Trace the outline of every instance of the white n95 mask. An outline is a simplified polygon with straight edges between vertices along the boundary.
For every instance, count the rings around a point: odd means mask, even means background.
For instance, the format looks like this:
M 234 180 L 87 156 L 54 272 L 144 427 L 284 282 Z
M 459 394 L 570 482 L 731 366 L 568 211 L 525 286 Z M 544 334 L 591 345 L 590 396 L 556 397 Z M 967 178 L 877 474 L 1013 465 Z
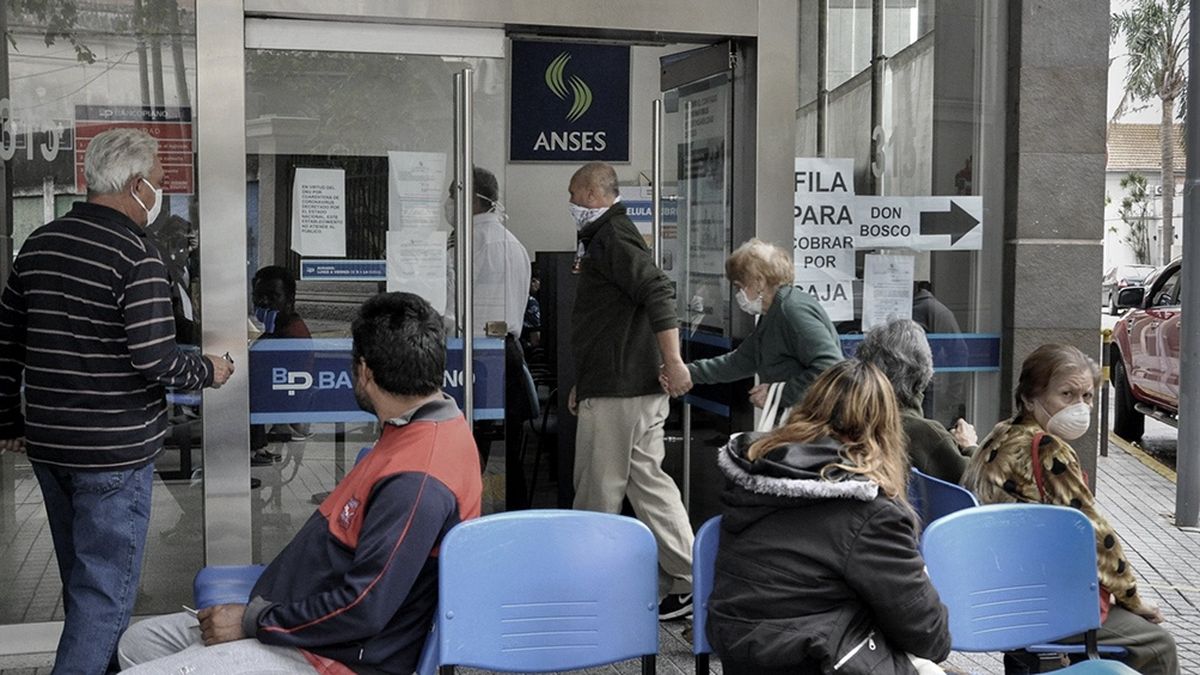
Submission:
M 1070 405 L 1051 416 L 1046 426 L 1046 432 L 1068 441 L 1077 439 L 1086 433 L 1090 427 L 1091 417 L 1091 406 L 1081 402 Z

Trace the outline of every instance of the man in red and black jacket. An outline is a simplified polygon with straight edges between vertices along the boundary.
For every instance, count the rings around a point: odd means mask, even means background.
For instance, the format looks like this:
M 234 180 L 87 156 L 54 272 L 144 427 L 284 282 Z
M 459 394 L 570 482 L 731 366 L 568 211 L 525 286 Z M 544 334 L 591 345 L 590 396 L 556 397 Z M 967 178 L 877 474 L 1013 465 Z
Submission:
M 354 391 L 360 407 L 378 416 L 383 432 L 370 453 L 357 464 L 265 571 L 252 591 L 249 605 L 221 605 L 201 610 L 195 619 L 184 613 L 147 620 L 129 629 L 118 650 L 124 667 L 141 665 L 139 672 L 211 672 L 232 673 L 314 669 L 323 673 L 413 673 L 437 606 L 437 549 L 444 535 L 457 523 L 479 516 L 482 490 L 478 454 L 468 425 L 452 399 L 441 392 L 446 352 L 441 318 L 422 298 L 406 293 L 386 293 L 366 301 L 353 325 Z M 188 649 L 203 642 L 207 648 Z

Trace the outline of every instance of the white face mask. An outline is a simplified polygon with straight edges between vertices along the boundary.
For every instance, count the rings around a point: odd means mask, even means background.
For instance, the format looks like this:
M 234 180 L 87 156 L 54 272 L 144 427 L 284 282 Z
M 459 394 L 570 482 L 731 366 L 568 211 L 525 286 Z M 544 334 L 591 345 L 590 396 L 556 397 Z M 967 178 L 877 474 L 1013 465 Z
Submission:
M 155 194 L 155 200 L 152 207 L 147 208 L 140 198 L 137 196 L 136 191 L 131 191 L 132 196 L 147 213 L 147 225 L 154 223 L 157 219 L 160 213 L 163 200 L 163 192 L 162 188 L 156 188 L 145 178 L 139 179 L 152 188 Z
M 736 301 L 740 308 L 745 312 L 752 315 L 759 315 L 763 313 L 763 300 L 761 292 L 752 302 L 747 296 L 744 289 L 739 289 L 735 296 Z
M 608 209 L 608 207 L 592 208 L 583 207 L 569 201 L 568 206 L 572 218 L 576 225 L 577 229 L 581 229 L 590 223 L 594 221 Z
M 442 207 L 443 217 L 446 222 L 453 227 L 456 221 L 456 206 L 454 200 L 447 198 L 443 203 Z
M 1090 427 L 1091 415 L 1091 407 L 1085 403 L 1080 402 L 1068 406 L 1050 417 L 1045 426 L 1047 432 L 1068 441 L 1077 439 L 1086 433 Z M 1039 401 L 1038 405 L 1042 408 L 1043 414 L 1048 414 Z

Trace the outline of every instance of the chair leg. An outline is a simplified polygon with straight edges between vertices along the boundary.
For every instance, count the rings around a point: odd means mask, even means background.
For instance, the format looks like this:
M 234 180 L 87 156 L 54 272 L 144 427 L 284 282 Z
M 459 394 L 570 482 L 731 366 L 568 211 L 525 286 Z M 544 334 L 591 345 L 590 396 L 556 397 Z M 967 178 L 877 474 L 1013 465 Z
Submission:
M 646 655 L 642 657 L 642 675 L 655 675 L 656 671 L 656 655 Z
M 543 453 L 545 435 L 542 433 L 537 434 L 534 465 L 529 487 L 529 497 L 528 502 L 532 507 L 541 460 Z
M 705 653 L 695 655 L 695 675 L 705 675 L 709 673 L 710 663 L 709 654 Z

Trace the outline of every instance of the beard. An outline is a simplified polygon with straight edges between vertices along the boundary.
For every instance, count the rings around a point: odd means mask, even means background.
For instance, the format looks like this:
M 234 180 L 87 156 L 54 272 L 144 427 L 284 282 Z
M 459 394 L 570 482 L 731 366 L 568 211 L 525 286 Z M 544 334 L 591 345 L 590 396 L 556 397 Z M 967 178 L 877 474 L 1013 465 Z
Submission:
M 376 414 L 376 411 L 370 399 L 369 398 L 358 384 L 357 380 L 356 380 L 353 387 L 353 391 L 356 403 L 361 409 L 370 414 Z

